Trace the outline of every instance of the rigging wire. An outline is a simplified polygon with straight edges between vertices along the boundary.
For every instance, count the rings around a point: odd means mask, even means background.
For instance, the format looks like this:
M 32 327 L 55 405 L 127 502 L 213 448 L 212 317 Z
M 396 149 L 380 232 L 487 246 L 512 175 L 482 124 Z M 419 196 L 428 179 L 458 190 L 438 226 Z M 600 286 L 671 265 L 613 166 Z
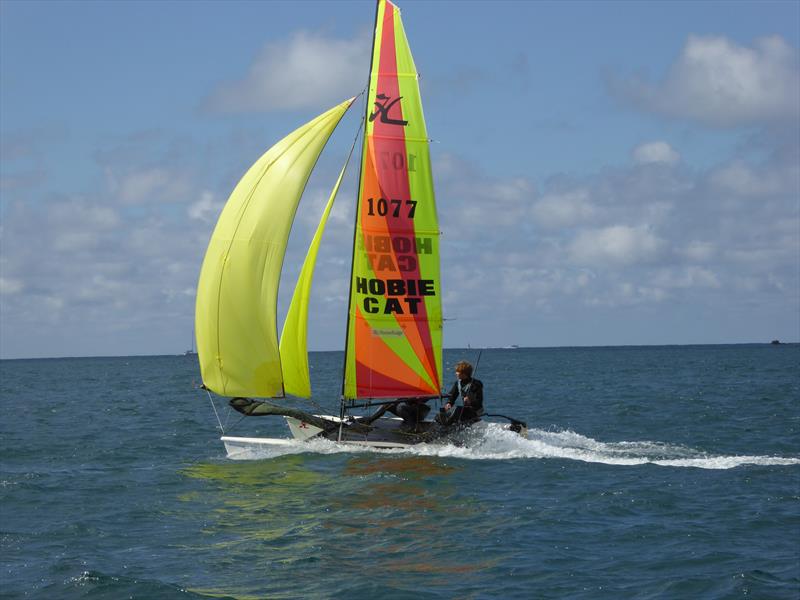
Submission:
M 247 415 L 242 415 L 234 424 L 227 428 L 228 433 L 229 432 L 235 428 Z M 228 416 L 229 417 L 231 413 L 230 407 L 229 406 Z M 226 427 L 227 425 L 228 418 L 226 418 Z
M 220 418 L 216 407 L 211 396 L 210 392 L 206 387 L 206 391 L 213 410 L 218 422 L 220 431 L 224 434 L 225 430 Z M 227 423 L 227 418 L 226 421 Z
M 228 406 L 228 410 L 226 415 L 225 426 L 227 428 L 228 423 L 230 416 L 232 413 L 232 408 L 229 403 Z M 234 427 L 236 424 L 237 423 L 234 423 Z

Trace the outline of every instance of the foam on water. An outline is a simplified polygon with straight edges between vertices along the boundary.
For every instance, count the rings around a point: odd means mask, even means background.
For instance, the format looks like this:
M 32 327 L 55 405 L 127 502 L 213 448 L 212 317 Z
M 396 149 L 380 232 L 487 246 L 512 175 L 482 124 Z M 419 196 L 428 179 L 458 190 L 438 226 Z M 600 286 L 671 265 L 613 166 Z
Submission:
M 575 460 L 584 462 L 626 466 L 648 464 L 673 467 L 690 467 L 708 469 L 729 469 L 744 465 L 799 465 L 800 458 L 788 457 L 741 455 L 714 455 L 687 447 L 649 441 L 602 442 L 571 431 L 549 431 L 531 428 L 526 439 L 496 423 L 483 423 L 473 427 L 463 444 L 422 444 L 406 449 L 379 449 L 337 443 L 322 439 L 249 449 L 230 458 L 249 460 L 266 459 L 289 454 L 308 453 L 330 454 L 371 452 L 385 454 L 432 456 L 478 460 L 536 459 L 549 458 Z

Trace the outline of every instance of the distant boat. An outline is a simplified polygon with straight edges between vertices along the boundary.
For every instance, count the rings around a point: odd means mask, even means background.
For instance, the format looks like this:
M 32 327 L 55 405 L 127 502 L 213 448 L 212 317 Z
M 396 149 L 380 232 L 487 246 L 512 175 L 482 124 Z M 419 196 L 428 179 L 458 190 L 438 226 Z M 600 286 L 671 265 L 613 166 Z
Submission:
M 194 348 L 195 332 L 193 328 L 190 343 L 190 348 L 184 352 L 184 356 L 193 356 L 197 355 L 197 353 Z
M 510 345 L 508 345 L 503 347 L 503 349 L 519 349 L 519 346 L 514 344 Z
M 276 322 L 278 286 L 290 229 L 305 183 L 331 133 L 355 99 L 346 100 L 290 134 L 265 153 L 242 178 L 223 209 L 207 249 L 198 284 L 196 308 L 197 347 L 204 389 L 230 399 L 229 405 L 246 416 L 283 415 L 295 440 L 319 437 L 337 442 L 382 448 L 402 448 L 443 436 L 447 428 L 423 417 L 413 423 L 381 416 L 400 401 L 423 403 L 441 398 L 442 370 L 442 324 L 438 226 L 431 173 L 428 138 L 422 112 L 417 75 L 397 6 L 386 0 L 378 0 L 370 76 L 363 129 L 361 170 L 353 243 L 340 415 L 316 415 L 261 399 L 287 400 L 286 396 L 311 397 L 306 339 L 307 317 L 314 266 L 324 227 L 347 165 L 342 170 L 330 196 L 300 272 L 279 342 Z M 256 447 L 290 443 L 287 439 L 222 436 L 229 457 Z M 353 417 L 352 410 L 379 407 L 369 417 Z M 525 423 L 506 417 L 512 430 L 523 433 Z
M 775 339 L 771 341 L 772 346 L 773 345 L 779 345 L 782 343 L 777 339 Z

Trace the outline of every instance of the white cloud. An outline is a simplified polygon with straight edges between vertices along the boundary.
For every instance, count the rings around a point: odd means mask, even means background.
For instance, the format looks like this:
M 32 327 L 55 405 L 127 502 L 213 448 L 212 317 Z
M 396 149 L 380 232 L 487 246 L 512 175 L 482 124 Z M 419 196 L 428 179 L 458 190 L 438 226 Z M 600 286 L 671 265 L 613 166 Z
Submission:
M 84 199 L 73 199 L 58 202 L 50 207 L 47 216 L 48 225 L 54 250 L 60 252 L 76 252 L 96 248 L 102 241 L 104 236 L 116 229 L 121 223 L 120 217 L 115 209 L 105 206 L 99 205 Z
M 654 281 L 659 287 L 666 288 L 711 288 L 715 289 L 721 287 L 721 283 L 717 275 L 712 271 L 706 268 L 695 266 L 688 266 L 681 268 L 669 268 L 660 270 L 655 276 Z
M 768 275 L 758 275 L 738 276 L 733 278 L 733 286 L 736 291 L 742 291 L 751 294 L 762 292 L 786 294 L 788 286 L 784 280 L 779 279 L 769 273 Z
M 151 202 L 175 201 L 187 193 L 190 188 L 185 176 L 177 171 L 158 167 L 154 168 L 147 168 L 121 175 L 116 174 L 113 170 L 107 168 L 106 173 L 111 191 L 123 204 L 139 204 Z
M 531 181 L 525 178 L 494 179 L 486 176 L 478 166 L 461 160 L 450 154 L 446 154 L 439 159 L 434 168 L 437 179 L 437 206 L 441 219 L 441 226 L 446 236 L 453 235 L 463 240 L 490 241 L 483 238 L 477 240 L 471 232 L 466 238 L 463 233 L 491 227 L 502 229 L 509 227 L 522 226 L 529 222 L 530 206 L 536 194 L 535 187 Z M 458 204 L 451 204 L 456 198 Z
M 532 213 L 536 222 L 547 228 L 558 228 L 569 227 L 589 220 L 595 216 L 595 208 L 589 201 L 589 192 L 585 189 L 577 189 L 559 193 L 550 193 L 543 196 L 532 208 Z
M 705 262 L 711 260 L 716 254 L 716 245 L 710 242 L 690 241 L 682 248 L 681 252 L 688 260 L 695 262 Z
M 705 172 L 691 169 L 642 169 L 638 163 L 585 177 L 560 177 L 547 181 L 541 195 L 533 195 L 533 184 L 515 186 L 519 193 L 511 195 L 503 217 L 482 209 L 490 206 L 488 190 L 505 185 L 450 156 L 435 164 L 442 228 L 453 235 L 444 235 L 445 314 L 476 319 L 498 306 L 510 317 L 523 309 L 559 313 L 579 304 L 608 308 L 653 306 L 672 298 L 709 308 L 733 297 L 742 305 L 741 288 L 734 282 L 739 273 L 752 272 L 759 285 L 754 294 L 772 293 L 776 286 L 764 283 L 767 272 L 790 288 L 797 280 L 796 265 L 798 252 L 797 209 L 798 180 L 785 158 L 777 155 L 756 163 L 732 160 Z M 751 180 L 775 178 L 781 186 L 752 187 L 753 200 L 730 201 L 730 190 L 712 182 L 712 175 L 738 165 L 749 170 Z M 642 162 L 682 160 L 665 142 L 639 151 Z M 480 222 L 489 236 L 458 236 L 468 224 Z M 451 198 L 459 198 L 458 210 L 448 210 Z M 525 206 L 530 219 L 519 218 L 519 209 Z M 480 289 L 493 291 L 484 302 Z M 471 266 L 463 271 L 452 267 L 457 263 Z M 463 212 L 461 201 L 471 209 Z
M 680 161 L 680 154 L 671 147 L 668 143 L 661 141 L 655 141 L 642 144 L 636 147 L 633 152 L 634 161 L 638 164 L 662 163 L 668 165 L 673 165 Z
M 671 116 L 694 119 L 711 125 L 726 126 L 780 120 L 797 120 L 800 116 L 800 74 L 798 70 L 798 53 L 782 37 L 775 35 L 756 40 L 752 47 L 741 46 L 724 37 L 691 35 L 688 39 L 680 55 L 663 80 L 656 84 L 635 78 L 621 84 L 618 90 L 646 110 Z
M 61 252 L 75 252 L 83 250 L 89 250 L 95 247 L 98 241 L 96 235 L 90 231 L 61 231 L 54 237 L 53 246 L 56 251 Z
M 200 195 L 200 199 L 188 206 L 187 213 L 191 219 L 207 222 L 214 222 L 216 217 L 218 216 L 222 209 L 224 202 L 219 202 L 214 199 L 214 195 L 211 192 L 205 191 Z
M 535 261 L 528 260 L 524 265 L 505 265 L 497 270 L 498 279 L 500 283 L 499 288 L 502 293 L 502 298 L 509 301 L 527 303 L 536 302 L 538 307 L 550 309 L 558 303 L 556 299 L 583 293 L 595 278 L 594 274 L 585 270 L 559 267 L 553 268 L 545 268 L 537 266 Z
M 94 230 L 109 230 L 118 226 L 122 222 L 116 210 L 110 207 L 99 205 L 83 199 L 77 199 L 57 203 L 50 208 L 49 215 L 50 219 L 54 222 L 70 226 L 81 226 Z
M 710 184 L 724 193 L 755 197 L 784 193 L 789 192 L 799 179 L 800 167 L 796 166 L 779 169 L 758 169 L 742 161 L 738 160 L 721 166 L 712 171 L 709 178 Z
M 533 191 L 531 184 L 527 180 L 517 179 L 506 181 L 492 181 L 479 176 L 467 180 L 461 177 L 438 187 L 438 210 L 442 217 L 441 226 L 446 236 L 452 234 L 463 241 L 473 236 L 468 233 L 478 229 L 491 228 L 501 229 L 518 225 L 527 222 L 528 207 Z M 440 193 L 444 185 L 453 190 L 448 193 Z M 454 198 L 458 198 L 458 206 L 453 206 L 448 203 Z
M 332 39 L 317 33 L 300 31 L 285 41 L 267 44 L 255 60 L 244 78 L 218 86 L 206 103 L 210 109 L 225 112 L 258 112 L 278 109 L 315 108 L 341 101 L 356 94 L 363 88 L 368 56 L 363 49 L 369 47 L 369 36 L 363 35 L 352 40 Z
M 652 286 L 638 284 L 628 281 L 613 282 L 605 288 L 601 288 L 594 294 L 588 293 L 585 298 L 584 303 L 589 306 L 610 308 L 635 306 L 639 305 L 660 303 L 669 298 L 669 294 L 663 289 Z
M 505 181 L 483 181 L 477 184 L 469 193 L 474 201 L 464 202 L 459 217 L 466 221 L 465 226 L 469 228 L 478 223 L 483 227 L 490 226 L 509 226 L 525 221 L 526 209 L 533 192 L 533 188 L 529 181 L 521 178 L 517 178 Z
M 111 279 L 103 275 L 95 274 L 75 286 L 74 293 L 74 299 L 78 302 L 91 304 L 96 303 L 124 302 L 125 295 L 123 295 L 126 282 L 119 280 Z
M 24 285 L 22 281 L 16 279 L 1 277 L 0 275 L 0 295 L 9 295 L 16 294 L 20 292 L 24 289 Z
M 582 231 L 576 237 L 570 246 L 570 255 L 572 260 L 579 264 L 602 266 L 629 265 L 636 263 L 651 261 L 658 256 L 665 246 L 665 242 L 652 233 L 648 228 L 642 226 L 634 227 L 623 225 L 615 225 L 608 227 Z

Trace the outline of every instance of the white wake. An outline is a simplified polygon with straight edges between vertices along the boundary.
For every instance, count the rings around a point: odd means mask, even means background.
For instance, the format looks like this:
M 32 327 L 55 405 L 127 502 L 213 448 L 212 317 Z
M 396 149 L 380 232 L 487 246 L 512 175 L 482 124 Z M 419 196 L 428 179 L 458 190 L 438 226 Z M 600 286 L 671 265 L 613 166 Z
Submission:
M 682 446 L 649 441 L 629 442 L 602 442 L 571 431 L 549 431 L 531 428 L 526 439 L 496 423 L 481 423 L 470 429 L 468 438 L 458 445 L 438 443 L 422 444 L 406 449 L 385 450 L 341 444 L 322 439 L 316 439 L 304 442 L 287 440 L 279 445 L 249 449 L 230 457 L 244 460 L 265 459 L 291 454 L 306 453 L 332 454 L 343 453 L 371 453 L 429 456 L 475 460 L 541 459 L 552 458 L 613 465 L 634 465 L 651 464 L 673 467 L 691 467 L 709 469 L 728 469 L 744 465 L 800 465 L 800 458 L 772 456 L 742 455 L 716 455 Z

